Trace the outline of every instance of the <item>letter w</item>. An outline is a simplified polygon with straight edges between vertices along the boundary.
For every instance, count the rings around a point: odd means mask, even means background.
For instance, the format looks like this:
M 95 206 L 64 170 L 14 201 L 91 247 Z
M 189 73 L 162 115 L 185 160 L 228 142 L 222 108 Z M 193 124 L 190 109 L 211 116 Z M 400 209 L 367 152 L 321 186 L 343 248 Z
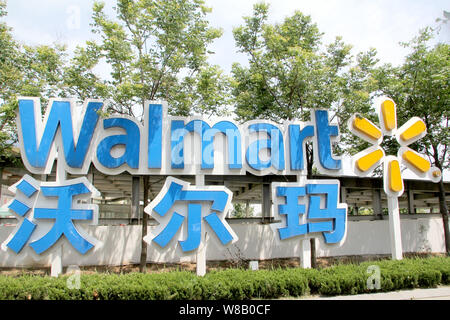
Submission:
M 30 99 L 20 99 L 19 104 L 20 128 L 22 132 L 19 135 L 22 139 L 23 150 L 27 159 L 29 164 L 36 169 L 42 169 L 46 167 L 49 159 L 50 151 L 53 145 L 58 128 L 61 128 L 62 144 L 65 160 L 68 166 L 74 168 L 80 168 L 82 167 L 94 133 L 99 117 L 97 111 L 102 108 L 103 102 L 88 102 L 86 108 L 81 126 L 77 127 L 78 137 L 77 141 L 74 140 L 74 136 L 71 105 L 69 101 L 53 101 L 51 105 L 51 109 L 47 111 L 45 118 L 45 123 L 35 118 L 41 115 L 39 108 L 35 105 L 35 101 Z

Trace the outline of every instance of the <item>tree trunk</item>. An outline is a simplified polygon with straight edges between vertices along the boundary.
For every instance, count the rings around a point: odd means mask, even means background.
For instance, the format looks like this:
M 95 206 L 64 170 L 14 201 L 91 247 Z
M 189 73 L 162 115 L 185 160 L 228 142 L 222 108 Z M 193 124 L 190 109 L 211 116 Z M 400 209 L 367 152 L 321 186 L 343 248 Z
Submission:
M 311 143 L 307 143 L 306 146 L 306 151 L 307 179 L 312 179 L 313 167 L 313 148 Z M 316 243 L 315 238 L 311 238 L 310 241 L 311 262 L 311 268 L 316 268 L 317 266 L 316 253 Z
M 141 253 L 139 271 L 142 272 L 146 272 L 147 252 L 147 244 L 143 239 L 143 238 L 147 233 L 148 218 L 148 214 L 143 211 L 142 214 L 142 228 L 141 249 Z M 148 203 L 149 193 L 149 176 L 145 175 L 144 177 L 143 175 L 143 194 L 144 192 L 143 199 L 144 209 Z
M 311 260 L 311 268 L 315 268 L 314 269 L 317 267 L 316 252 L 316 240 L 315 238 L 311 238 L 310 240 L 310 244 Z
M 443 221 L 444 233 L 444 237 L 447 255 L 450 255 L 450 238 L 449 215 L 449 210 L 446 201 L 446 195 L 444 183 L 443 178 L 444 173 L 444 169 L 441 162 L 439 158 L 438 147 L 433 144 L 432 147 L 434 152 L 433 156 L 435 161 L 434 162 L 435 166 L 441 171 L 441 178 L 438 184 L 439 190 L 439 206 Z M 442 158 L 445 159 L 445 157 Z
M 448 207 L 446 201 L 446 196 L 444 184 L 443 179 L 443 175 L 439 183 L 439 202 L 440 212 L 442 216 L 444 229 L 445 242 L 447 255 L 450 255 L 450 235 L 449 216 L 449 212 Z

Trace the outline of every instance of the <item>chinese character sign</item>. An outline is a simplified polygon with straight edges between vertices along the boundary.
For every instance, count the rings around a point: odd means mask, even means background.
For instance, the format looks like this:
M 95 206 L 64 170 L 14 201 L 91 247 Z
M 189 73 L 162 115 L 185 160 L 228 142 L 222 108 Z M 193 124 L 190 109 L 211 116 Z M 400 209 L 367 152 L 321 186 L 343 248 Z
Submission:
M 326 244 L 341 244 L 345 241 L 347 226 L 347 204 L 343 203 L 339 203 L 339 180 L 307 180 L 305 184 L 299 183 L 272 183 L 273 211 L 275 220 L 282 221 L 273 225 L 274 231 L 277 232 L 280 240 L 289 240 L 297 237 L 304 238 L 316 237 L 321 234 Z
M 206 232 L 214 235 L 210 238 L 216 239 L 221 245 L 228 245 L 238 240 L 237 236 L 225 220 L 225 216 L 231 208 L 232 192 L 224 186 L 210 186 L 200 187 L 192 186 L 187 182 L 172 177 L 168 177 L 159 195 L 143 210 L 148 214 L 155 218 L 160 224 L 143 238 L 148 244 L 155 244 L 160 248 L 167 248 L 174 239 L 178 240 L 177 244 L 183 253 L 191 252 L 199 248 Z
M 12 250 L 17 254 L 21 252 L 25 246 L 29 245 L 36 254 L 40 255 L 50 249 L 64 236 L 80 254 L 84 254 L 94 247 L 97 242 L 95 238 L 88 235 L 78 224 L 86 221 L 97 225 L 98 217 L 98 206 L 79 202 L 89 199 L 93 196 L 98 196 L 98 191 L 84 177 L 60 182 L 39 182 L 26 174 L 21 180 L 9 189 L 16 195 L 7 207 L 16 215 L 19 220 L 18 226 L 15 230 L 2 245 L 3 250 Z

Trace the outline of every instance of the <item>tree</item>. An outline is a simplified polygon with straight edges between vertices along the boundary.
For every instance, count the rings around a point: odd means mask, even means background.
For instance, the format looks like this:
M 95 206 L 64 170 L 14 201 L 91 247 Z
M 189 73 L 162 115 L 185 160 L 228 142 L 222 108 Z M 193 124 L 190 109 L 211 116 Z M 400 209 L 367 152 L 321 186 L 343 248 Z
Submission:
M 116 8 L 117 20 L 112 20 L 104 14 L 104 3 L 96 1 L 93 7 L 93 32 L 99 34 L 102 39 L 101 43 L 87 42 L 87 51 L 98 53 L 97 59 L 105 58 L 111 70 L 110 79 L 105 81 L 107 96 L 111 101 L 110 111 L 137 117 L 142 117 L 144 101 L 160 99 L 168 101 L 170 108 L 168 113 L 176 115 L 190 115 L 194 113 L 216 114 L 221 112 L 220 108 L 226 99 L 226 79 L 218 66 L 210 66 L 207 62 L 208 53 L 207 46 L 215 39 L 222 35 L 220 30 L 209 27 L 205 17 L 210 10 L 199 0 L 178 0 L 174 1 L 160 0 L 118 0 Z
M 238 119 L 243 121 L 258 118 L 263 118 L 279 122 L 283 119 L 292 120 L 296 119 L 304 121 L 309 120 L 309 109 L 328 109 L 333 114 L 339 113 L 341 123 L 345 123 L 351 111 L 342 112 L 355 101 L 369 109 L 371 96 L 365 91 L 371 81 L 367 79 L 368 70 L 375 64 L 374 51 L 359 54 L 357 64 L 351 67 L 350 45 L 345 44 L 339 36 L 331 43 L 324 46 L 321 43 L 322 34 L 310 17 L 298 11 L 279 24 L 271 24 L 267 22 L 269 5 L 262 3 L 254 4 L 252 16 L 244 17 L 244 25 L 234 28 L 233 33 L 239 51 L 248 55 L 248 67 L 235 63 L 232 68 L 233 82 L 232 88 Z M 311 143 L 306 143 L 307 176 L 311 179 L 313 172 L 313 153 Z M 311 240 L 312 264 L 315 265 L 315 242 Z
M 338 102 L 336 113 L 339 117 L 340 139 L 340 144 L 335 146 L 338 153 L 341 152 L 348 154 L 353 155 L 369 147 L 369 143 L 361 139 L 355 139 L 355 135 L 349 132 L 347 126 L 347 122 L 350 117 L 355 114 L 360 114 L 375 123 L 378 121 L 378 117 L 373 106 L 373 101 L 375 97 L 374 93 L 377 89 L 377 82 L 374 76 L 374 72 L 379 61 L 376 57 L 377 53 L 375 49 L 371 49 L 366 52 L 361 52 L 356 55 L 355 64 L 350 66 L 347 71 L 343 74 L 343 80 L 342 99 Z
M 86 47 L 77 47 L 74 52 L 73 57 L 63 66 L 63 78 L 60 87 L 62 92 L 60 96 L 71 97 L 75 97 L 81 103 L 86 99 L 90 98 L 99 99 L 103 99 L 108 97 L 108 86 L 95 71 L 96 66 L 99 64 L 101 57 L 101 52 L 94 43 L 88 41 Z
M 254 214 L 254 207 L 250 206 L 250 203 L 247 202 L 246 204 L 237 202 L 233 204 L 233 210 L 234 208 L 232 215 L 235 218 L 243 218 L 252 217 Z
M 16 115 L 15 112 L 18 106 L 17 96 L 35 96 L 41 98 L 41 104 L 46 104 L 49 97 L 60 95 L 63 72 L 62 68 L 65 62 L 65 47 L 60 45 L 49 46 L 41 45 L 33 47 L 19 44 L 12 36 L 11 29 L 4 22 L 0 22 L 0 101 L 1 105 L 0 110 L 0 147 L 1 161 L 17 165 L 16 159 L 17 155 L 13 150 L 14 143 L 17 143 L 17 132 L 15 122 Z M 6 1 L 0 1 L 0 17 L 6 16 Z
M 15 140 L 11 138 L 14 131 L 13 129 L 15 116 L 14 109 L 14 105 L 10 102 L 16 94 L 16 89 L 20 80 L 20 66 L 17 59 L 19 47 L 11 35 L 11 30 L 4 22 L 0 22 L 0 98 L 2 105 L 0 111 L 0 145 L 1 163 L 11 161 L 14 157 L 12 153 L 12 146 Z M 6 9 L 6 2 L 0 0 L 0 17 L 3 17 L 7 14 Z
M 435 31 L 431 28 L 425 28 L 419 32 L 419 35 L 410 41 L 401 44 L 412 51 L 407 55 L 403 64 L 398 67 L 394 67 L 390 65 L 385 65 L 379 68 L 376 73 L 380 92 L 390 97 L 396 102 L 399 126 L 412 117 L 417 116 L 424 120 L 427 128 L 427 135 L 413 145 L 414 149 L 428 156 L 430 162 L 442 171 L 450 167 L 450 132 L 449 128 L 450 114 L 450 45 L 443 43 L 439 43 L 431 47 L 429 43 L 435 35 Z M 449 211 L 445 198 L 445 191 L 442 174 L 439 184 L 439 204 L 444 224 L 447 253 L 450 253 Z
M 118 0 L 115 9 L 117 15 L 116 19 L 108 18 L 104 12 L 104 2 L 95 2 L 93 8 L 93 32 L 101 36 L 101 43 L 87 42 L 87 49 L 79 49 L 77 65 L 69 79 L 71 84 L 82 91 L 88 88 L 95 88 L 95 93 L 109 99 L 110 103 L 108 112 L 128 115 L 142 119 L 145 101 L 159 99 L 168 101 L 170 114 L 187 116 L 196 113 L 211 115 L 224 112 L 221 108 L 227 100 L 227 78 L 223 76 L 219 67 L 208 65 L 207 60 L 209 52 L 206 47 L 215 39 L 221 36 L 221 31 L 210 27 L 205 17 L 209 10 L 202 0 Z M 110 69 L 110 78 L 101 81 L 92 75 L 90 66 L 99 62 L 104 58 Z M 146 243 L 142 240 L 141 263 L 140 271 L 145 270 L 146 256 Z M 148 177 L 144 176 L 144 205 L 148 204 Z M 143 234 L 147 234 L 147 215 L 143 214 Z M 87 79 L 77 78 L 78 69 L 88 75 Z

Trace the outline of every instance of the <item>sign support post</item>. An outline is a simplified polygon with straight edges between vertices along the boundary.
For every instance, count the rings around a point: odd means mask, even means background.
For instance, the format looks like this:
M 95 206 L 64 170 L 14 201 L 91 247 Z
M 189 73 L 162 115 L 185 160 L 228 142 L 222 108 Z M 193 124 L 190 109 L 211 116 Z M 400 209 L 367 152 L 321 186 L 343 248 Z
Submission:
M 398 198 L 394 196 L 388 196 L 387 198 L 389 214 L 389 228 L 390 232 L 391 254 L 393 260 L 402 260 L 402 244 L 400 222 L 399 207 L 398 202 Z
M 208 236 L 206 232 L 205 232 L 204 236 L 196 253 L 196 272 L 197 276 L 204 276 L 206 273 L 206 260 L 207 238 Z M 199 174 L 195 176 L 195 183 L 197 187 L 203 187 L 205 184 L 205 178 L 203 174 Z
M 302 268 L 306 269 L 310 269 L 311 267 L 311 248 L 310 239 L 308 238 L 309 239 L 304 239 L 300 240 L 300 264 Z
M 301 268 L 308 269 L 312 268 L 311 267 L 311 248 L 310 239 L 309 238 L 305 239 L 301 239 L 300 242 L 300 262 Z M 297 180 L 300 184 L 301 185 L 305 185 L 307 179 L 306 175 L 297 175 Z
M 62 274 L 63 265 L 62 260 L 62 250 L 63 252 L 62 243 L 54 252 L 51 262 L 51 277 L 57 277 L 61 274 Z
M 58 277 L 61 273 L 62 275 L 63 263 L 62 259 L 63 251 L 63 245 L 61 244 L 55 251 L 51 261 L 51 276 L 54 277 Z M 60 184 L 65 180 L 67 176 L 64 167 L 60 161 L 58 159 L 57 163 L 56 172 L 56 181 L 59 185 Z

